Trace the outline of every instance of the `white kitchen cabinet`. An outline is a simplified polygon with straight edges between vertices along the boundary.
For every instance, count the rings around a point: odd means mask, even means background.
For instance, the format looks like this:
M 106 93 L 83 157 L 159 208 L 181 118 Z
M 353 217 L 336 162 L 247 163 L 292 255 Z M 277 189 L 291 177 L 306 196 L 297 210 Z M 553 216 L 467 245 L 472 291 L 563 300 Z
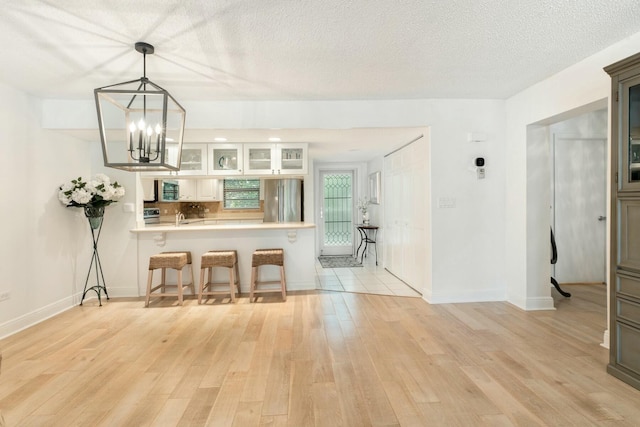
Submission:
M 141 172 L 142 176 L 149 177 L 164 177 L 171 176 L 173 177 L 207 175 L 207 148 L 206 144 L 183 144 L 180 167 L 180 171 L 157 171 Z M 177 144 L 167 144 L 165 152 L 169 163 L 173 164 L 177 164 L 178 151 Z
M 148 202 L 152 202 L 156 201 L 156 195 L 157 197 L 156 188 L 156 181 L 153 179 L 143 179 L 141 180 L 143 191 L 143 201 Z
M 207 164 L 208 148 L 206 144 L 183 144 L 180 169 L 177 174 L 179 176 L 200 176 L 207 175 Z
M 280 174 L 293 174 L 295 175 L 308 173 L 308 145 L 305 143 L 288 143 L 286 144 L 278 144 L 276 148 L 279 161 L 279 168 Z
M 191 179 L 180 179 L 176 181 L 178 181 L 179 185 L 179 201 L 195 201 L 197 196 L 197 180 Z
M 216 201 L 220 200 L 220 196 L 218 181 L 217 179 L 210 179 L 181 179 L 177 180 L 179 183 L 179 201 Z
M 264 175 L 269 175 L 274 174 L 276 163 L 276 150 L 274 144 L 244 144 L 244 166 L 245 174 Z
M 219 183 L 217 179 L 198 179 L 196 183 L 196 201 L 216 201 L 220 200 Z
M 308 145 L 305 143 L 285 143 L 281 144 L 244 144 L 244 174 L 251 175 L 303 175 L 308 173 Z
M 243 174 L 243 148 L 242 144 L 208 144 L 208 174 L 211 175 L 227 176 L 232 175 L 239 175 Z

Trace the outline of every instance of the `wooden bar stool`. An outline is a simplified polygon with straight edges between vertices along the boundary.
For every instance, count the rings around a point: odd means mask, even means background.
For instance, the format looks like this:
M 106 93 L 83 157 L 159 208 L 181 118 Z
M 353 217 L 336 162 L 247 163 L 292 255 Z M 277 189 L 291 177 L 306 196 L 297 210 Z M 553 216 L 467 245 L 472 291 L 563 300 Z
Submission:
M 253 302 L 254 293 L 272 292 L 281 291 L 283 300 L 286 301 L 286 283 L 284 265 L 284 254 L 283 249 L 258 249 L 253 253 L 252 260 L 252 267 L 250 287 L 250 302 Z M 258 281 L 258 268 L 265 265 L 272 265 L 279 266 L 280 274 L 280 281 Z M 280 284 L 280 289 L 271 287 L 270 288 L 258 289 L 258 286 L 267 285 L 272 285 L 274 284 Z
M 158 296 L 177 296 L 180 306 L 183 302 L 183 288 L 191 288 L 192 293 L 195 294 L 194 279 L 191 252 L 185 251 L 183 252 L 164 252 L 151 256 L 149 260 L 149 268 L 145 306 L 148 307 L 151 294 Z M 168 267 L 177 271 L 177 284 L 166 284 L 166 270 Z M 162 268 L 161 283 L 152 288 L 153 276 L 153 270 Z M 188 265 L 191 267 L 191 283 L 183 284 L 183 268 Z M 177 293 L 166 293 L 166 287 L 177 287 Z M 161 292 L 153 293 L 159 289 Z
M 238 263 L 238 259 L 236 250 L 230 250 L 226 251 L 210 251 L 202 255 L 201 261 L 200 282 L 198 297 L 198 303 L 201 304 L 203 295 L 205 296 L 226 294 L 230 294 L 231 301 L 235 303 L 235 296 L 236 290 L 240 294 Z M 213 282 L 213 268 L 220 267 L 228 268 L 229 274 L 229 282 Z M 205 273 L 208 269 L 208 278 L 205 283 Z

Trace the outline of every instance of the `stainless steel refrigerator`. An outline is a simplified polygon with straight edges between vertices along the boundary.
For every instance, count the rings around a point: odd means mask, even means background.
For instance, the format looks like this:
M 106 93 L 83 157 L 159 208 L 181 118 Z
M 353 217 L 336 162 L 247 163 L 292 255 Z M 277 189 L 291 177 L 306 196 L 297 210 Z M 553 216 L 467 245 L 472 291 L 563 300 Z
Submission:
M 284 179 L 264 179 L 264 222 L 300 222 L 304 221 L 303 212 L 303 180 L 299 178 L 288 178 Z

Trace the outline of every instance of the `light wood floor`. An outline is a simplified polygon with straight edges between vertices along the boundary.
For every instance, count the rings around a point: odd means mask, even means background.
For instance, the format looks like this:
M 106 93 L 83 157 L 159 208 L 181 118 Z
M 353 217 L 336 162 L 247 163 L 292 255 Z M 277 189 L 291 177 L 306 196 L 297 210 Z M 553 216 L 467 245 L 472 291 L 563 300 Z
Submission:
M 245 295 L 235 304 L 214 302 L 200 307 L 193 299 L 180 308 L 170 300 L 145 309 L 143 300 L 112 300 L 100 308 L 92 301 L 0 342 L 4 358 L 0 378 L 0 405 L 8 426 L 252 426 L 256 425 L 287 426 L 533 426 L 628 426 L 640 424 L 640 392 L 605 373 L 608 351 L 600 346 L 605 324 L 605 287 L 593 286 L 568 286 L 572 299 L 558 298 L 557 311 L 525 312 L 507 303 L 485 303 L 430 305 L 417 298 L 320 291 L 290 294 L 286 304 L 275 298 L 250 305 Z

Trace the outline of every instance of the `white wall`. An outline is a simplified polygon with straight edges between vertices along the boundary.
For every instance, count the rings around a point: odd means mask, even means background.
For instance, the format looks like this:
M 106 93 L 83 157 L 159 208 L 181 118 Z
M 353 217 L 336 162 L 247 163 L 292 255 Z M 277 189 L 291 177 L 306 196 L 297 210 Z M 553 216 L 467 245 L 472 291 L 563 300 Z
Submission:
M 505 101 L 497 100 L 399 100 L 387 101 L 239 102 L 181 102 L 187 111 L 187 127 L 194 129 L 254 128 L 258 129 L 279 128 L 299 128 L 340 129 L 362 127 L 431 127 L 431 165 L 425 165 L 432 173 L 433 279 L 434 298 L 438 302 L 500 300 L 505 299 L 504 260 L 504 238 L 505 163 L 504 158 Z M 94 108 L 92 102 L 46 100 L 45 106 L 44 126 L 56 129 L 91 129 L 95 127 L 95 118 L 78 112 Z M 471 166 L 476 155 L 487 158 L 487 179 L 477 180 Z M 452 209 L 438 209 L 437 199 L 441 197 L 456 198 L 456 207 Z M 486 141 L 470 143 L 466 140 L 468 132 L 483 132 L 486 136 Z M 306 202 L 314 203 L 309 186 L 305 184 L 305 212 L 316 210 Z M 409 141 L 390 141 L 389 150 L 397 148 Z
M 78 176 L 87 176 L 91 169 L 88 143 L 57 133 L 40 129 L 40 103 L 32 97 L 1 84 L 0 86 L 0 148 L 3 209 L 0 209 L 0 234 L 2 238 L 0 249 L 0 293 L 10 292 L 10 299 L 0 302 L 0 337 L 10 334 L 71 306 L 84 280 L 90 245 L 88 226 L 80 210 L 66 208 L 57 200 L 57 188 L 65 181 Z
M 506 193 L 506 273 L 508 300 L 525 309 L 553 309 L 553 301 L 550 296 L 549 275 L 549 254 L 548 231 L 549 227 L 548 200 L 548 179 L 541 179 L 539 173 L 547 173 L 538 167 L 548 161 L 548 148 L 541 139 L 532 138 L 529 142 L 527 136 L 528 129 L 535 134 L 535 127 L 542 126 L 600 108 L 610 92 L 610 78 L 602 69 L 606 66 L 640 51 L 640 32 L 580 62 L 508 99 L 506 105 L 506 160 L 507 170 Z

